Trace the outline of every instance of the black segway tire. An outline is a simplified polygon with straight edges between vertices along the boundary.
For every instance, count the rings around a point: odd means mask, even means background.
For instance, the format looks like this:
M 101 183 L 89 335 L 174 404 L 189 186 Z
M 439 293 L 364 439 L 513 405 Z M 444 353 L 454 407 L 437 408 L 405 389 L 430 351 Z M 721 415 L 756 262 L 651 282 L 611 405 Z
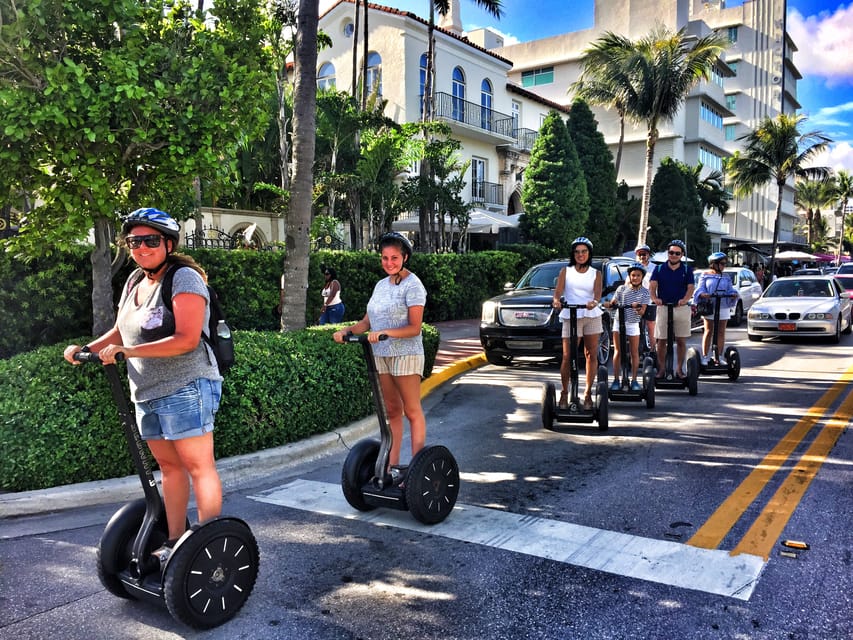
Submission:
M 741 362 L 738 350 L 733 347 L 728 347 L 725 352 L 725 356 L 727 361 L 727 372 L 728 376 L 731 381 L 736 381 L 739 377 L 741 369 Z
M 405 480 L 405 497 L 411 514 L 419 522 L 429 525 L 441 522 L 452 512 L 458 495 L 460 481 L 458 465 L 450 451 L 445 446 L 429 446 L 421 450 L 411 461 Z
M 182 541 L 174 550 L 165 568 L 164 583 L 164 596 L 168 610 L 175 619 L 195 629 L 209 629 L 220 625 L 233 618 L 242 607 L 253 590 L 259 569 L 259 550 L 256 539 L 246 523 L 236 518 L 221 517 L 193 527 L 193 533 Z
M 643 370 L 643 379 L 644 397 L 647 409 L 653 409 L 655 406 L 655 370 L 649 359 L 646 360 L 649 360 Z
M 698 394 L 698 382 L 700 363 L 701 361 L 696 350 L 691 348 L 688 351 L 686 362 L 687 368 L 687 386 L 689 395 L 694 396 Z
M 555 385 L 549 382 L 544 385 L 542 404 L 542 424 L 544 429 L 551 430 L 553 427 L 555 417 L 556 405 Z
M 133 599 L 125 588 L 119 576 L 130 564 L 133 546 L 138 532 L 143 522 L 146 510 L 146 500 L 138 499 L 123 506 L 112 516 L 102 533 L 97 551 L 97 574 L 103 586 L 112 594 L 120 598 Z M 159 548 L 168 538 L 168 528 L 164 516 L 154 527 L 146 552 L 149 553 Z
M 348 503 L 354 508 L 360 511 L 369 511 L 376 508 L 365 501 L 362 489 L 367 482 L 375 475 L 375 466 L 380 448 L 380 442 L 374 439 L 367 439 L 359 442 L 352 448 L 347 456 L 342 470 L 341 483 L 344 496 Z
M 598 382 L 597 385 L 597 404 L 596 417 L 598 424 L 598 429 L 601 431 L 606 431 L 609 427 L 609 411 L 608 392 L 606 379 Z

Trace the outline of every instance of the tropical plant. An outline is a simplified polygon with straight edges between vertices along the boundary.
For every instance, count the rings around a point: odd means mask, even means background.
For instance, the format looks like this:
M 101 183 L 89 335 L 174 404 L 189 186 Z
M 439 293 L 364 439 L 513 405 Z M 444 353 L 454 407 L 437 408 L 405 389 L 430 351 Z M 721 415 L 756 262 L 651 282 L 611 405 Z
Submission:
M 841 253 L 844 243 L 849 239 L 845 234 L 845 220 L 847 207 L 853 197 L 853 174 L 846 170 L 839 170 L 833 177 L 828 190 L 830 197 L 830 201 L 840 201 L 841 215 L 839 241 L 837 250 L 836 263 L 840 264 Z
M 642 243 L 646 241 L 655 146 L 659 136 L 659 124 L 672 120 L 681 108 L 688 94 L 699 81 L 710 79 L 712 71 L 729 42 L 725 35 L 715 33 L 697 39 L 682 29 L 674 33 L 660 24 L 648 35 L 636 41 L 610 32 L 604 34 L 590 49 L 594 58 L 601 61 L 601 70 L 587 75 L 592 86 L 589 96 L 606 105 L 623 108 L 627 118 L 646 127 L 645 176 L 637 242 Z M 596 87 L 601 87 L 602 93 L 595 93 Z
M 696 257 L 707 255 L 710 250 L 710 238 L 707 232 L 707 222 L 704 215 L 703 205 L 696 183 L 694 169 L 679 161 L 667 157 L 662 160 L 654 179 L 651 191 L 649 219 L 652 223 L 648 238 L 649 243 L 653 246 L 664 246 L 674 238 L 681 238 L 687 245 L 689 255 Z
M 832 141 L 819 131 L 801 133 L 800 126 L 807 118 L 802 115 L 782 113 L 773 118 L 765 117 L 756 129 L 738 139 L 744 143 L 744 149 L 733 154 L 725 163 L 725 171 L 738 196 L 743 198 L 757 188 L 772 182 L 777 187 L 774 229 L 769 267 L 769 274 L 775 274 L 774 266 L 778 243 L 780 219 L 784 188 L 789 181 L 795 178 L 824 179 L 829 173 L 828 167 L 811 167 L 810 162 Z
M 830 191 L 832 184 L 827 180 L 820 180 L 798 179 L 795 184 L 794 201 L 795 207 L 805 211 L 806 223 L 805 227 L 807 240 L 810 245 L 815 241 L 815 223 L 821 219 L 821 209 L 832 203 L 833 196 Z

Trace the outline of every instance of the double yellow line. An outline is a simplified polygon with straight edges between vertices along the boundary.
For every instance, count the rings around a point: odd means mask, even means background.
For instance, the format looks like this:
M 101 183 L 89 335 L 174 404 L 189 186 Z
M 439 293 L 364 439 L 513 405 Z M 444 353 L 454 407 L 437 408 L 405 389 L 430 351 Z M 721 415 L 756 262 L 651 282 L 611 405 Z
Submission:
M 730 554 L 735 555 L 746 553 L 769 559 L 773 547 L 803 496 L 853 415 L 853 391 L 846 397 L 835 414 L 826 423 L 746 533 Z M 841 377 L 796 424 L 767 455 L 686 543 L 690 545 L 708 549 L 716 549 L 728 533 L 818 422 L 824 418 L 827 411 L 846 390 L 853 379 L 853 365 Z

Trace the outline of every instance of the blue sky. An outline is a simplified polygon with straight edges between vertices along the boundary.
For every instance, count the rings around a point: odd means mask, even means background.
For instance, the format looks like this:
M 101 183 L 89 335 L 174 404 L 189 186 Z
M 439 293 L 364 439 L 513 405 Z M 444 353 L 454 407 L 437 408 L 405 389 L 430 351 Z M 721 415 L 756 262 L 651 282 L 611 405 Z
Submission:
M 819 130 L 835 141 L 829 150 L 815 164 L 853 171 L 853 52 L 853 0 L 845 3 L 835 0 L 788 0 L 788 30 L 798 47 L 793 59 L 804 78 L 798 82 L 798 98 L 802 106 L 801 113 L 808 117 L 803 130 Z M 504 17 L 499 22 L 478 8 L 473 0 L 459 0 L 463 27 L 466 31 L 481 27 L 491 27 L 504 35 L 508 43 L 531 40 L 593 27 L 593 0 L 503 0 Z M 371 0 L 383 5 L 412 12 L 422 17 L 428 17 L 429 0 Z M 335 0 L 320 0 L 321 13 L 334 4 Z M 741 5 L 740 0 L 728 0 L 727 7 Z

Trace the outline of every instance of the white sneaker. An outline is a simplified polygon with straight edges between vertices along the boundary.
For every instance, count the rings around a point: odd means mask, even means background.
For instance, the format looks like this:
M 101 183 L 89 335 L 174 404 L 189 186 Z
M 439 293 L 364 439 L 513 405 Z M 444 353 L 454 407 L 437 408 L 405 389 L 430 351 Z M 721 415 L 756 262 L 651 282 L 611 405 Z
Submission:
M 721 355 L 718 359 L 718 364 L 721 366 L 727 366 L 727 360 L 722 356 Z
M 709 361 L 709 356 L 705 355 L 702 355 L 701 358 L 701 364 L 704 366 L 708 365 Z

